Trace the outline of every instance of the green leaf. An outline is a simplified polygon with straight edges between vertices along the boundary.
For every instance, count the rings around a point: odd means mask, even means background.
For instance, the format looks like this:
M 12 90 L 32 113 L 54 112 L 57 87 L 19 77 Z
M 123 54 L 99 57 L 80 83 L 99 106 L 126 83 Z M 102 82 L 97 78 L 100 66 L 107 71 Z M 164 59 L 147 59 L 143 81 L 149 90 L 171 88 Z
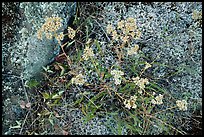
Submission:
M 100 54 L 101 52 L 101 48 L 99 44 L 98 40 L 94 39 L 96 40 L 94 41 L 96 45 L 99 52 Z
M 71 81 L 71 79 L 65 86 L 67 90 L 72 83 L 71 82 Z
M 90 99 L 91 101 L 89 101 L 89 103 L 87 104 L 87 106 L 90 106 L 92 103 L 93 102 L 98 99 L 105 94 L 105 92 L 100 92 L 100 93 L 98 93 L 97 95 Z M 93 101 L 91 102 L 91 101 Z
M 164 92 L 162 93 L 166 93 L 168 92 L 160 87 L 155 83 L 150 82 L 150 87 L 155 88 L 159 91 Z
M 68 47 L 74 43 L 75 41 L 74 39 L 73 41 L 69 43 L 66 47 Z
M 63 91 L 59 91 L 59 92 L 53 95 L 52 94 L 52 99 L 56 99 L 61 98 L 61 95 L 65 92 Z
M 49 94 L 45 92 L 46 93 L 42 93 L 42 94 L 44 98 L 45 99 L 49 99 L 50 97 L 50 95 Z
M 113 76 L 109 73 L 106 73 L 104 79 L 108 79 L 109 78 Z
M 40 83 L 33 79 L 31 80 L 26 82 L 25 86 L 29 87 L 30 88 L 37 87 Z
M 10 126 L 9 130 L 10 129 L 22 128 L 21 127 L 21 123 L 18 121 L 16 121 L 17 125 L 15 126 Z

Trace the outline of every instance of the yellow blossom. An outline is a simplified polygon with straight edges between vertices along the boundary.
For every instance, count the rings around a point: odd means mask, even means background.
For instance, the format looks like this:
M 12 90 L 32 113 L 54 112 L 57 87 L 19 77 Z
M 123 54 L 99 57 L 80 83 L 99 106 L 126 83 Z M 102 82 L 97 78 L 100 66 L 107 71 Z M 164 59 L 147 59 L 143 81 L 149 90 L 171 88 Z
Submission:
M 123 29 L 124 27 L 124 20 L 122 20 L 117 23 L 118 29 Z
M 130 32 L 130 31 L 134 31 L 136 29 L 136 25 L 132 23 L 126 23 L 125 26 L 125 32 L 126 34 Z
M 111 71 L 111 75 L 115 76 L 114 77 L 115 83 L 117 85 L 121 84 L 121 79 L 122 77 L 120 76 L 124 75 L 124 72 L 123 72 L 119 70 L 113 70 Z
M 84 49 L 84 53 L 82 57 L 84 60 L 88 60 L 90 56 L 91 57 L 95 55 L 94 54 L 92 48 L 89 48 L 88 46 Z
M 135 96 L 131 96 L 129 100 L 125 99 L 124 104 L 126 108 L 130 109 L 132 106 L 132 108 L 136 108 L 137 106 L 135 103 L 135 102 L 137 98 L 137 96 L 133 95 Z
M 112 33 L 113 29 L 114 30 L 111 24 L 108 24 L 106 28 L 106 30 L 108 34 Z
M 137 54 L 137 53 L 139 49 L 139 45 L 136 44 L 135 46 L 130 48 L 127 52 L 128 56 L 129 55 Z
M 129 36 L 122 36 L 121 39 L 123 42 L 128 42 L 129 38 Z
M 129 17 L 128 19 L 127 17 L 127 22 L 131 23 L 135 23 L 136 21 L 137 20 L 131 17 Z
M 139 88 L 138 93 L 142 94 L 143 93 L 141 89 L 140 90 Z
M 78 75 L 74 78 L 71 79 L 72 84 L 83 85 L 85 83 L 84 76 L 81 74 Z
M 37 32 L 37 38 L 41 40 L 42 40 L 42 33 L 43 33 L 42 29 L 39 29 Z
M 159 94 L 159 95 L 154 98 L 156 99 L 153 99 L 150 101 L 154 104 L 159 104 L 157 105 L 163 104 L 162 98 L 163 100 L 163 95 Z
M 134 30 L 133 32 L 130 32 L 129 35 L 133 38 L 134 38 L 136 34 L 135 34 Z
M 76 31 L 77 30 L 75 30 L 70 27 L 68 27 L 68 36 L 71 40 L 72 39 L 75 37 Z
M 112 70 L 111 73 L 111 75 L 119 76 L 124 75 L 124 72 L 123 72 L 119 70 Z
M 118 40 L 119 37 L 116 30 L 113 30 L 112 33 L 112 37 L 113 35 L 112 39 L 114 40 Z
M 143 79 L 145 78 L 141 78 L 137 77 L 136 78 L 132 78 L 133 82 L 142 89 L 146 88 L 145 87 L 145 84 L 149 84 L 149 82 L 147 78 Z
M 45 33 L 47 39 L 52 39 L 52 34 L 50 33 Z
M 202 12 L 201 12 L 194 10 L 192 14 L 192 19 L 197 20 L 198 19 L 202 19 Z
M 134 38 L 139 39 L 141 36 L 141 31 L 137 30 L 136 35 L 136 37 Z
M 125 107 L 129 109 L 131 108 L 130 101 L 126 100 L 124 102 Z
M 60 33 L 60 34 L 56 36 L 56 38 L 58 41 L 63 40 L 64 36 L 63 32 Z
M 42 26 L 37 32 L 37 36 L 39 40 L 40 38 L 42 41 L 42 34 L 44 31 L 47 39 L 51 39 L 52 38 L 52 34 L 50 33 L 55 32 L 62 26 L 62 19 L 59 17 L 47 17 L 45 20 L 45 22 Z
M 176 104 L 180 110 L 186 111 L 187 109 L 187 104 L 186 100 L 178 100 L 177 99 Z
M 46 18 L 45 24 L 44 22 L 42 29 L 43 27 L 44 31 L 55 32 L 62 26 L 61 21 L 63 20 L 59 17 L 48 17 L 50 18 Z
M 145 64 L 146 64 L 144 69 L 146 70 L 147 69 L 151 67 L 152 65 L 146 62 Z

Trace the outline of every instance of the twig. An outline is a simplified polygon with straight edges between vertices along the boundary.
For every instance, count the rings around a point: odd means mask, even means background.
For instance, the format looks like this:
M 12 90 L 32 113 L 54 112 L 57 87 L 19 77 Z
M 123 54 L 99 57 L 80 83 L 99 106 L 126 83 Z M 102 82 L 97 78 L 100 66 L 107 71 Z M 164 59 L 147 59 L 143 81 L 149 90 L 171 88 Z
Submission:
M 179 130 L 172 126 L 173 125 L 168 124 L 165 122 L 151 115 L 146 115 L 149 116 L 151 118 L 153 118 L 168 126 L 175 130 L 181 134 L 183 135 L 187 133 L 183 131 L 181 131 Z M 147 120 L 148 120 L 152 123 L 153 122 L 148 119 Z
M 76 86 L 82 95 L 86 97 L 92 104 L 96 106 L 97 110 L 98 108 L 99 107 L 95 105 L 93 101 L 89 99 L 86 95 L 81 92 L 78 86 Z
M 25 122 L 27 119 L 28 115 L 30 111 L 26 114 L 26 116 L 23 122 L 21 129 L 19 133 L 21 135 L 23 128 L 25 124 Z
M 101 23 L 99 23 L 95 20 L 94 20 L 100 27 L 104 33 L 109 42 L 111 42 L 111 41 L 107 34 L 104 30 L 102 26 L 99 24 Z
M 23 79 L 21 77 L 21 80 L 24 91 L 27 101 L 28 102 L 30 102 L 28 97 L 24 83 Z

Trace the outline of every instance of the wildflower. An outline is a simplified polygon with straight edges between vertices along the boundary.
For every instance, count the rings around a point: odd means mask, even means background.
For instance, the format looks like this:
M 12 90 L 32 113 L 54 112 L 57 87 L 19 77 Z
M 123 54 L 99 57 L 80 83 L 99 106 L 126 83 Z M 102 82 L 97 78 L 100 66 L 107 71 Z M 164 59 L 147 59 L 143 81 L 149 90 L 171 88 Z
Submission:
M 59 17 L 48 17 L 50 18 L 46 18 L 46 22 L 44 23 L 42 28 L 43 28 L 45 32 L 49 31 L 50 32 L 55 32 L 62 26 L 61 21 L 63 20 Z
M 140 90 L 139 88 L 138 93 L 142 94 L 143 93 L 141 89 Z
M 70 27 L 68 27 L 68 36 L 71 40 L 72 39 L 75 37 L 76 31 L 77 30 L 75 30 Z
M 132 100 L 136 101 L 137 97 L 138 96 L 133 95 L 135 96 L 131 96 L 130 99 L 131 100 Z
M 136 21 L 137 20 L 131 17 L 129 17 L 128 19 L 127 17 L 127 22 L 131 23 L 135 23 Z
M 184 110 L 183 111 L 187 110 L 187 104 L 186 100 L 178 100 L 177 99 L 176 104 L 180 110 Z
M 63 32 L 60 33 L 60 34 L 56 36 L 56 38 L 58 41 L 63 40 L 64 36 Z
M 123 29 L 124 27 L 124 20 L 122 20 L 117 23 L 118 29 Z
M 133 38 L 134 38 L 136 34 L 134 33 L 136 32 L 130 32 L 129 35 Z
M 201 19 L 202 19 L 202 12 L 201 12 L 194 10 L 192 14 L 192 19 L 196 20 Z
M 147 69 L 151 67 L 151 64 L 150 64 L 146 62 L 145 64 L 146 64 L 144 69 L 146 70 Z
M 111 24 L 109 24 L 108 26 L 107 24 L 106 30 L 108 34 L 112 33 L 113 29 L 114 30 Z
M 40 38 L 42 41 L 42 34 L 44 31 L 47 39 L 52 39 L 52 34 L 50 33 L 55 32 L 62 26 L 62 19 L 59 17 L 48 17 L 50 18 L 46 18 L 45 21 L 45 22 L 42 26 L 37 32 L 37 36 L 39 40 Z
M 121 38 L 123 42 L 128 42 L 129 38 L 129 36 L 124 36 L 122 37 Z
M 132 78 L 133 82 L 137 85 L 142 89 L 146 88 L 145 87 L 145 84 L 149 84 L 149 82 L 147 78 L 143 79 L 145 78 L 141 78 L 141 79 L 138 77 L 134 78 Z
M 127 100 L 125 100 L 124 103 L 125 107 L 129 109 L 131 108 L 130 102 Z
M 137 106 L 135 103 L 135 102 L 137 98 L 137 96 L 133 95 L 135 96 L 131 96 L 129 100 L 125 99 L 124 104 L 126 108 L 130 109 L 132 106 L 132 108 L 136 108 Z
M 136 29 L 136 25 L 133 23 L 126 23 L 125 26 L 125 32 L 126 34 L 130 32 L 130 31 L 134 31 Z
M 92 41 L 92 39 L 90 37 L 86 43 L 87 45 L 91 43 Z
M 120 85 L 121 83 L 121 79 L 116 77 L 114 77 L 115 81 L 116 86 L 117 85 Z
M 46 35 L 47 40 L 48 39 L 52 39 L 52 34 L 50 33 L 45 33 Z
M 111 37 L 115 40 L 118 40 L 118 36 L 119 37 L 116 30 L 113 30 L 112 32 L 112 36 L 114 37 Z
M 154 104 L 159 104 L 157 105 L 163 104 L 162 99 L 163 99 L 163 95 L 159 94 L 159 95 L 154 98 L 156 99 L 152 99 L 151 102 Z
M 136 33 L 136 37 L 134 38 L 139 39 L 141 36 L 141 31 L 138 30 Z
M 84 53 L 82 58 L 85 60 L 86 60 L 90 59 L 88 58 L 95 55 L 94 54 L 92 48 L 89 48 L 88 46 L 84 49 Z
M 73 84 L 82 85 L 85 83 L 84 76 L 81 74 L 78 75 L 74 78 L 71 79 L 71 83 Z
M 41 40 L 42 40 L 42 29 L 39 29 L 37 32 L 37 38 Z
M 113 74 L 115 81 L 116 86 L 117 85 L 121 84 L 121 79 L 122 77 L 120 76 L 124 75 L 124 72 L 117 70 L 112 70 L 111 73 L 112 76 Z
M 132 55 L 137 53 L 139 49 L 139 46 L 136 44 L 134 47 L 130 48 L 127 52 L 128 55 Z

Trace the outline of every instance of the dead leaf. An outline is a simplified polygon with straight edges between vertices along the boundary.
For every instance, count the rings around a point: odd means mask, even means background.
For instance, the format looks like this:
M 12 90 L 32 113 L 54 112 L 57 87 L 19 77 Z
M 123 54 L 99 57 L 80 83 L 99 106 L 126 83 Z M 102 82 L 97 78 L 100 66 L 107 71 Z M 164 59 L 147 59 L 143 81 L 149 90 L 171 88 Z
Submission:
M 30 108 L 31 107 L 31 103 L 29 101 L 26 105 L 27 108 Z
M 59 64 L 54 64 L 54 66 L 55 70 L 59 70 L 60 69 L 58 65 Z
M 64 135 L 68 135 L 68 132 L 64 130 L 62 130 L 62 134 Z
M 54 110 L 55 117 L 59 118 L 60 117 L 58 113 L 55 111 Z
M 21 101 L 20 106 L 22 109 L 26 109 L 25 108 L 26 103 L 23 101 Z

